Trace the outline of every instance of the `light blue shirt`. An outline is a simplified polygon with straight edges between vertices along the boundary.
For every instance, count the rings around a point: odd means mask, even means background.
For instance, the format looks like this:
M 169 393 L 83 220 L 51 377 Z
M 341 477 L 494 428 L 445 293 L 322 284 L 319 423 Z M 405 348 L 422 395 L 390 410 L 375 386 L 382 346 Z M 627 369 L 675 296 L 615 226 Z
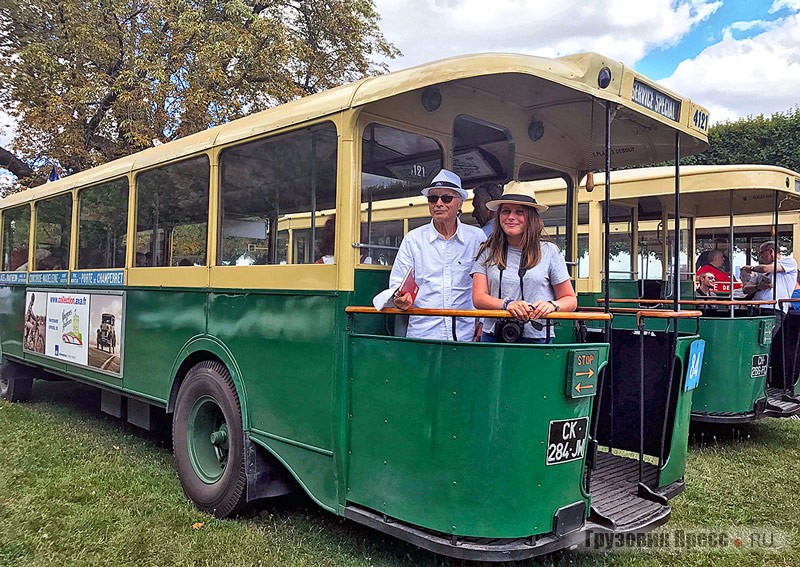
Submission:
M 432 222 L 409 232 L 402 241 L 391 272 L 389 288 L 397 288 L 410 267 L 419 291 L 413 306 L 419 308 L 473 309 L 471 270 L 479 248 L 485 238 L 484 233 L 478 228 L 457 221 L 456 233 L 447 241 L 435 228 Z M 407 333 L 407 337 L 441 340 L 453 340 L 451 317 L 410 316 Z M 475 318 L 456 318 L 456 329 L 458 341 L 472 341 L 476 324 Z
M 495 218 L 493 217 L 489 219 L 489 220 L 482 228 L 483 231 L 487 239 L 491 235 L 494 229 L 495 223 Z

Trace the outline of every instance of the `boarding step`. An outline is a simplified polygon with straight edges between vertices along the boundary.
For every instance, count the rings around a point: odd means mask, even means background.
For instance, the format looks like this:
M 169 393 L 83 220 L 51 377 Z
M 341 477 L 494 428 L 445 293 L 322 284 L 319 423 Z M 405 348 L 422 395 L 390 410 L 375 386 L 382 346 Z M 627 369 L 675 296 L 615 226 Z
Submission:
M 669 506 L 639 495 L 639 463 L 637 459 L 598 451 L 595 466 L 591 473 L 591 520 L 616 532 L 625 532 L 635 530 L 669 516 L 670 510 Z M 643 483 L 650 487 L 657 486 L 658 466 L 645 462 L 643 466 Z M 682 488 L 682 482 L 679 487 L 673 487 L 666 496 L 677 494 Z
M 793 396 L 779 388 L 766 387 L 767 399 L 767 404 L 765 414 L 772 417 L 789 417 L 800 414 L 800 398 Z

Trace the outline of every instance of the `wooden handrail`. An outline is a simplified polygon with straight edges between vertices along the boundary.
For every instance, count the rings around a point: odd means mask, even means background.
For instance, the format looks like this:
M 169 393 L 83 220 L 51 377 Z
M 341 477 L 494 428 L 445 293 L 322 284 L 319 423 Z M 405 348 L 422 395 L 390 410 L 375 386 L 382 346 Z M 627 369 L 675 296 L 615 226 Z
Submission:
M 366 314 L 432 316 L 487 318 L 514 318 L 508 310 L 475 310 L 441 309 L 413 308 L 402 310 L 395 308 L 387 308 L 380 310 L 366 306 L 350 306 L 345 309 L 345 313 Z M 543 317 L 544 319 L 559 320 L 588 320 L 603 321 L 612 319 L 613 315 L 606 313 L 592 313 L 577 311 L 575 312 L 553 312 Z
M 679 304 L 696 305 L 743 306 L 754 305 L 774 305 L 776 301 L 770 300 L 679 300 Z M 624 299 L 617 298 L 613 299 L 609 299 L 609 303 L 637 303 L 645 305 L 657 305 L 673 303 L 674 300 L 666 299 L 661 300 L 653 299 Z M 596 301 L 601 304 L 605 302 L 604 298 L 600 298 Z M 800 301 L 799 299 L 794 301 Z
M 785 298 L 787 299 L 782 299 L 778 300 L 778 302 L 779 306 L 782 306 L 787 303 L 792 304 L 800 303 L 800 298 Z
M 667 309 L 650 309 L 644 310 L 637 308 L 623 307 L 611 308 L 608 311 L 612 313 L 629 314 L 636 314 L 637 326 L 641 326 L 641 318 L 668 318 L 672 319 L 683 318 L 697 318 L 703 316 L 702 312 L 698 310 L 675 311 Z M 603 310 L 605 308 L 599 307 L 582 307 L 581 309 L 594 312 Z
M 671 319 L 688 318 L 698 318 L 704 315 L 702 312 L 697 310 L 678 311 L 656 310 L 647 310 L 645 311 L 639 311 L 636 315 L 637 326 L 641 327 L 642 324 L 641 319 L 646 318 L 667 318 Z

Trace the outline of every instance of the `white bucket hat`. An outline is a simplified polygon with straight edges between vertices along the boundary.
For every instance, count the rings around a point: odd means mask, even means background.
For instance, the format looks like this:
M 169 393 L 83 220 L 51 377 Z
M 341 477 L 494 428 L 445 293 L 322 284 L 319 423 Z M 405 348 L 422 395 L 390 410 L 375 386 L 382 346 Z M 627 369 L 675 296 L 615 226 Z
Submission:
M 547 211 L 548 206 L 537 203 L 532 182 L 525 182 L 511 181 L 505 185 L 502 196 L 498 199 L 493 200 L 486 203 L 487 210 L 496 211 L 503 203 L 515 204 L 532 207 L 541 212 Z
M 441 188 L 450 189 L 457 192 L 461 196 L 462 200 L 466 200 L 469 196 L 467 191 L 462 188 L 460 176 L 446 169 L 442 169 L 434 178 L 429 186 L 421 190 L 422 194 L 427 197 L 430 189 L 437 188 Z

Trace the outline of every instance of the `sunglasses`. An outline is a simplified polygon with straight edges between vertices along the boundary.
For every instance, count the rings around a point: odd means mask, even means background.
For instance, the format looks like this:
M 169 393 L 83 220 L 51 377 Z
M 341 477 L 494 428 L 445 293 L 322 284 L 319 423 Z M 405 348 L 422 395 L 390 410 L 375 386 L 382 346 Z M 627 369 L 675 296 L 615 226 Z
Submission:
M 452 202 L 455 197 L 452 195 L 428 195 L 427 198 L 428 203 L 435 204 L 440 199 L 444 204 L 448 204 Z

